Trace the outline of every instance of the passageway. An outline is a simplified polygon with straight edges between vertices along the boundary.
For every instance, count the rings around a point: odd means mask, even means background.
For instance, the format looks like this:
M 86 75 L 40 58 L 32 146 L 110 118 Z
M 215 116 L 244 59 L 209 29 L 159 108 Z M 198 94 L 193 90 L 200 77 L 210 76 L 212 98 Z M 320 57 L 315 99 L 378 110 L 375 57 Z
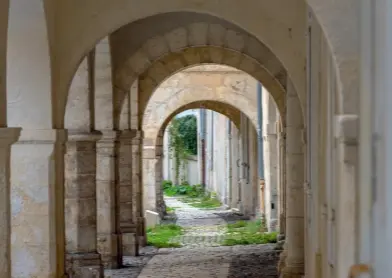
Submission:
M 274 250 L 275 244 L 222 246 L 227 230 L 227 224 L 244 223 L 244 217 L 238 214 L 220 207 L 211 209 L 196 208 L 182 201 L 182 197 L 165 197 L 166 205 L 175 211 L 175 217 L 167 217 L 164 224 L 175 223 L 183 228 L 183 234 L 173 238 L 171 242 L 180 244 L 181 248 L 157 248 L 150 246 L 142 248 L 140 257 L 125 257 L 124 262 L 125 268 L 106 271 L 105 277 L 110 278 L 206 278 L 212 277 L 221 278 L 238 278 L 242 277 L 267 278 L 278 277 L 276 266 L 279 259 L 279 251 Z

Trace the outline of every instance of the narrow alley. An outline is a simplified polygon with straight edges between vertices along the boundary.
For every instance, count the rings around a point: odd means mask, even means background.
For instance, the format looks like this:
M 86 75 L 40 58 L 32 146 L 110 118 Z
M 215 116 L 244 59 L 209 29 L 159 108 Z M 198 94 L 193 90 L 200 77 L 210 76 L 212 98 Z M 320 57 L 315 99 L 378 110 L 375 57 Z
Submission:
M 274 250 L 275 244 L 268 244 L 258 245 L 254 244 L 244 245 L 222 246 L 227 232 L 227 225 L 245 221 L 241 216 L 223 208 L 213 208 L 205 209 L 193 207 L 176 197 L 165 197 L 166 206 L 175 211 L 175 216 L 167 219 L 164 224 L 174 223 L 183 228 L 183 233 L 173 238 L 170 243 L 182 245 L 178 248 L 158 248 L 150 246 L 142 248 L 140 256 L 136 257 L 124 257 L 124 268 L 105 271 L 105 278 L 207 278 L 211 277 L 218 278 L 273 278 L 278 277 L 276 266 L 279 259 L 279 251 Z

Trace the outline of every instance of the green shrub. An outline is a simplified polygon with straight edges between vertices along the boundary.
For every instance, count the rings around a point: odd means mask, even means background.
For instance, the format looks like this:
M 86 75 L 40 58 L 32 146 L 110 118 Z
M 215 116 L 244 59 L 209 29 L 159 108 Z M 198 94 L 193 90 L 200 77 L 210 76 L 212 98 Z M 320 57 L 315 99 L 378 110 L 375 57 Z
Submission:
M 163 181 L 162 185 L 163 189 L 165 195 L 170 196 L 174 196 L 179 195 L 192 197 L 194 198 L 204 196 L 204 189 L 202 185 L 191 185 L 187 182 L 186 181 L 184 182 L 180 185 L 173 185 L 171 181 Z
M 162 183 L 162 186 L 164 190 L 169 188 L 173 186 L 172 181 L 168 180 L 164 180 Z
M 255 221 L 239 221 L 235 223 L 229 224 L 227 226 L 227 230 L 223 244 L 228 246 L 237 245 L 257 244 L 276 243 L 277 241 L 277 232 L 269 233 L 265 233 L 264 228 L 263 221 L 259 220 Z
M 151 227 L 147 229 L 147 245 L 154 246 L 158 248 L 163 248 L 180 247 L 182 246 L 178 243 L 172 242 L 170 241 L 175 237 L 180 235 L 183 234 L 183 228 L 177 225 L 173 224 L 170 224 L 166 225 L 158 225 L 152 228 Z

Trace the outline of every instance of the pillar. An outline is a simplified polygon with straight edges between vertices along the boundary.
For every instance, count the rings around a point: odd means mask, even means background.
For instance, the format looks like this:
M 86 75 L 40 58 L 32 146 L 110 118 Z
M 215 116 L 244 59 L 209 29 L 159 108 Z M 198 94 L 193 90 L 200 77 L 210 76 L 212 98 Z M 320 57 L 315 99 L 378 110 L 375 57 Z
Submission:
M 278 219 L 277 181 L 277 141 L 276 122 L 277 110 L 273 99 L 268 92 L 263 95 L 262 99 L 263 109 L 263 137 L 264 145 L 263 143 L 264 152 L 265 186 L 265 214 L 267 225 L 267 229 L 271 232 L 276 230 Z
M 133 158 L 132 147 L 132 140 L 137 135 L 135 131 L 131 130 L 122 130 L 119 137 L 118 148 L 118 177 L 117 188 L 118 192 L 117 199 L 119 211 L 118 217 L 122 243 L 122 254 L 126 256 L 134 256 L 138 255 L 137 228 L 137 221 L 133 214 L 133 195 L 132 172 L 132 162 Z
M 158 162 L 157 160 L 155 146 L 149 145 L 146 141 L 143 146 L 142 160 L 143 180 L 143 208 L 144 212 L 143 213 L 147 210 L 151 211 L 156 212 L 158 211 L 157 207 L 156 176 L 156 165 Z M 146 223 L 147 226 L 150 226 L 151 223 Z
M 66 253 L 67 251 L 66 266 L 67 274 L 71 277 L 103 277 L 103 268 L 101 262 L 101 257 L 97 250 L 97 214 L 96 191 L 96 141 L 100 139 L 101 134 L 97 132 L 89 133 L 70 133 L 66 147 L 65 164 L 65 211 L 66 233 Z
M 226 204 L 230 208 L 232 204 L 232 199 L 233 179 L 233 166 L 232 159 L 233 161 L 232 144 L 232 123 L 230 119 L 227 119 L 227 136 L 226 157 L 227 159 L 226 164 L 227 178 L 226 185 L 227 187 Z
M 231 148 L 232 158 L 231 162 L 232 166 L 232 180 L 231 187 L 232 185 L 231 196 L 231 207 L 234 208 L 238 209 L 239 196 L 239 177 L 240 177 L 239 173 L 240 169 L 239 150 L 239 133 L 237 127 L 232 123 L 231 122 L 232 130 Z
M 287 93 L 286 130 L 287 134 L 286 145 L 286 181 L 287 189 L 286 193 L 287 197 L 286 232 L 287 255 L 283 271 L 283 278 L 301 277 L 304 273 L 304 173 L 304 137 L 304 130 L 301 107 L 296 93 L 291 83 L 289 82 Z
M 131 145 L 132 143 L 132 205 L 133 219 L 135 219 L 137 227 L 136 233 L 137 233 L 138 244 L 141 246 L 146 246 L 145 225 L 142 204 L 142 197 L 143 199 L 142 190 L 142 185 L 141 181 L 142 177 L 141 160 L 141 151 L 142 133 L 140 130 L 136 130 L 135 135 L 132 140 Z
M 286 212 L 286 179 L 285 175 L 286 155 L 285 149 L 286 143 L 286 136 L 284 128 L 280 127 L 278 134 L 278 142 L 277 146 L 278 152 L 278 180 L 279 210 L 278 208 L 279 214 L 279 236 L 278 240 L 283 240 L 285 236 L 286 232 L 286 216 L 285 218 Z
M 241 196 L 239 199 L 239 208 L 242 213 L 247 216 L 250 216 L 252 211 L 252 191 L 250 171 L 249 156 L 249 121 L 247 117 L 242 112 L 241 117 L 240 137 L 241 136 L 240 143 L 240 149 L 241 171 L 240 192 Z
M 246 201 L 249 202 L 250 214 L 251 217 L 260 219 L 261 215 L 260 206 L 260 182 L 258 170 L 258 137 L 256 129 L 253 126 L 249 120 L 249 127 L 248 131 L 249 135 L 248 137 L 249 151 L 248 157 L 249 163 L 249 182 L 248 195 L 250 198 Z
M 156 154 L 155 175 L 155 181 L 156 199 L 157 205 L 156 203 L 157 211 L 162 219 L 163 217 L 166 212 L 166 206 L 164 200 L 163 190 L 162 186 L 163 178 L 163 158 L 164 160 L 163 151 L 163 138 L 160 136 L 158 136 L 159 145 L 156 146 Z M 181 169 L 180 170 L 180 172 L 184 172 Z
M 20 128 L 0 128 L 0 240 L 0 259 L 0 277 L 11 278 L 11 201 L 10 178 L 10 163 L 11 145 L 18 140 L 20 132 Z
M 11 231 L 12 235 L 11 244 L 11 259 L 12 277 L 37 277 L 44 278 L 64 276 L 65 247 L 64 224 L 64 198 L 63 194 L 64 182 L 64 146 L 67 135 L 62 126 L 64 98 L 54 86 L 52 82 L 52 66 L 49 46 L 50 34 L 47 29 L 47 12 L 52 11 L 39 0 L 14 0 L 9 2 L 9 17 L 7 47 L 7 115 L 8 126 L 23 127 L 19 140 L 11 147 Z
M 121 249 L 122 251 L 120 227 L 117 218 L 116 195 L 116 140 L 118 135 L 116 131 L 106 130 L 102 130 L 102 137 L 97 143 L 97 210 L 98 214 L 97 223 L 97 231 L 98 251 L 101 255 L 104 266 L 108 268 L 118 268 L 122 263 Z

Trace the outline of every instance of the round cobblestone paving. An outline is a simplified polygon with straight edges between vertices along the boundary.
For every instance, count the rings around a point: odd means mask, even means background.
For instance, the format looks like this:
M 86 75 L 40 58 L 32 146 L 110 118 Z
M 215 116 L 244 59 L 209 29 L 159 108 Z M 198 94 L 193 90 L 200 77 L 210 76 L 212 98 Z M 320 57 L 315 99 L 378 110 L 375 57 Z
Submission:
M 274 244 L 237 246 L 220 246 L 225 230 L 225 224 L 241 219 L 242 217 L 220 208 L 215 210 L 205 210 L 192 207 L 175 198 L 166 198 L 167 206 L 175 208 L 177 218 L 176 223 L 185 228 L 185 233 L 172 241 L 180 243 L 183 247 L 170 249 L 157 249 L 153 247 L 142 248 L 140 257 L 124 257 L 124 268 L 115 270 L 105 270 L 105 278 L 211 278 L 278 278 L 276 267 L 279 259 L 279 252 L 274 250 Z

